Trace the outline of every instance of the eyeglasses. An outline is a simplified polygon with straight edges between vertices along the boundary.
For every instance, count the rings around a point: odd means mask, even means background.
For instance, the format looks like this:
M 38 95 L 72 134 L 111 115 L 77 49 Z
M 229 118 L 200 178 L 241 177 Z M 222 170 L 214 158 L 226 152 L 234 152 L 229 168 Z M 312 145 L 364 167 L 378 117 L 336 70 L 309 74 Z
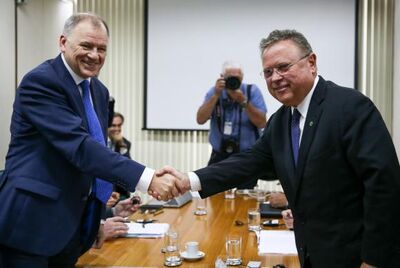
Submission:
M 292 63 L 286 63 L 280 64 L 276 66 L 271 68 L 267 68 L 263 70 L 260 74 L 262 76 L 266 79 L 267 79 L 271 78 L 274 72 L 275 71 L 278 75 L 282 76 L 286 74 L 290 69 L 293 66 L 298 63 L 302 60 L 308 57 L 311 54 L 307 54 L 298 60 Z

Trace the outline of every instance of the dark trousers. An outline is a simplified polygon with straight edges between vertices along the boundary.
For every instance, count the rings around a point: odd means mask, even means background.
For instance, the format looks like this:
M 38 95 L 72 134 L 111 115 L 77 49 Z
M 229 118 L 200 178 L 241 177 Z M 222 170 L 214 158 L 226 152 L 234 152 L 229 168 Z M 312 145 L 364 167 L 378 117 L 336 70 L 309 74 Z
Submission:
M 76 232 L 76 233 L 71 240 L 63 250 L 59 253 L 55 255 L 50 257 L 31 254 L 19 250 L 4 246 L 0 245 L 0 268 L 66 268 L 70 268 L 75 267 L 75 264 L 81 254 L 80 235 L 80 230 Z M 26 243 L 30 243 L 27 240 Z
M 90 195 L 83 214 L 81 225 L 77 226 L 77 230 L 63 250 L 54 256 L 45 256 L 35 255 L 12 248 L 4 246 L 0 244 L 0 268 L 70 268 L 75 267 L 75 264 L 80 256 L 81 255 L 90 248 L 93 242 L 96 238 L 103 206 L 93 195 Z M 90 221 L 90 226 L 85 225 Z
M 208 163 L 208 166 L 221 161 L 228 158 L 229 157 L 234 154 L 223 153 L 213 150 L 211 154 L 210 159 Z M 245 181 L 237 186 L 238 189 L 253 189 L 256 184 L 257 184 L 257 180 L 256 179 L 252 179 L 248 181 Z

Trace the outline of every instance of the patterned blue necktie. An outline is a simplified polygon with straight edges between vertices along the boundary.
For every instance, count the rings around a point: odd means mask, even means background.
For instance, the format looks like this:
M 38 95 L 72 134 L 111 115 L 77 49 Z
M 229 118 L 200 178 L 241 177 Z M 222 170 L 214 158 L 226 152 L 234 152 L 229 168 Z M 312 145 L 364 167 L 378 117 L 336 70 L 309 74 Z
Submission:
M 298 154 L 299 150 L 300 132 L 300 125 L 299 127 L 300 119 L 301 115 L 297 109 L 295 108 L 293 111 L 291 123 L 291 135 L 292 147 L 294 162 L 295 162 L 295 166 L 297 166 Z
M 90 134 L 95 140 L 105 146 L 105 142 L 104 138 L 99 121 L 93 106 L 90 99 L 90 86 L 88 80 L 83 80 L 80 84 L 82 91 L 82 98 Z M 97 199 L 106 204 L 113 190 L 113 185 L 108 182 L 98 178 L 95 179 L 95 184 L 93 184 L 92 192 L 94 193 Z

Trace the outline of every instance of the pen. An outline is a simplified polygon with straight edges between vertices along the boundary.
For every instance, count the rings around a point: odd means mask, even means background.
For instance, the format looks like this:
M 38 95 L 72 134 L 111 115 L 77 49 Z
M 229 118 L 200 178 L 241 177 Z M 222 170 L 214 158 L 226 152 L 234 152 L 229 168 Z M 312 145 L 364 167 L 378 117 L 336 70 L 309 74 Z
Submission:
M 155 215 L 153 216 L 158 215 L 164 212 L 163 210 L 159 210 L 155 212 L 154 213 L 153 215 Z

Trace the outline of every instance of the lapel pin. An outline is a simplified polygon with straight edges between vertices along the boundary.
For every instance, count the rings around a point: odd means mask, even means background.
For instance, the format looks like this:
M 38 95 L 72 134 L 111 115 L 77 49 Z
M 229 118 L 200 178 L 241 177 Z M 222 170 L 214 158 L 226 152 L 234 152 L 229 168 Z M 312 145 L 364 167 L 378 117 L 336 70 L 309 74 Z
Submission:
M 312 127 L 314 123 L 312 122 L 314 121 L 310 121 L 309 124 L 310 127 Z

